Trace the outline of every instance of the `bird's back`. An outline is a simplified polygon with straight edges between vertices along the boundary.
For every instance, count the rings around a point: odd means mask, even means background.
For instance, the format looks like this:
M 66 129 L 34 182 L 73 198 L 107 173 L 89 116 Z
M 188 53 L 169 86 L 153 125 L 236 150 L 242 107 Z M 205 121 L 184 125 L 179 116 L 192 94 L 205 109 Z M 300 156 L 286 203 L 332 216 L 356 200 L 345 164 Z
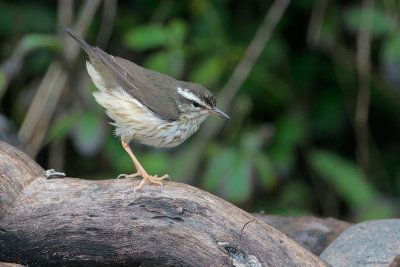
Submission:
M 172 77 L 143 68 L 136 64 L 128 60 L 110 55 L 105 52 L 101 49 L 97 47 L 92 47 L 73 31 L 67 27 L 63 26 L 63 28 L 70 36 L 74 38 L 88 55 L 91 61 L 87 66 L 88 71 L 93 81 L 100 90 L 107 91 L 119 92 L 124 95 L 136 99 L 148 109 L 160 118 L 167 121 L 176 121 L 179 117 L 179 110 L 171 93 L 176 85 L 176 80 Z

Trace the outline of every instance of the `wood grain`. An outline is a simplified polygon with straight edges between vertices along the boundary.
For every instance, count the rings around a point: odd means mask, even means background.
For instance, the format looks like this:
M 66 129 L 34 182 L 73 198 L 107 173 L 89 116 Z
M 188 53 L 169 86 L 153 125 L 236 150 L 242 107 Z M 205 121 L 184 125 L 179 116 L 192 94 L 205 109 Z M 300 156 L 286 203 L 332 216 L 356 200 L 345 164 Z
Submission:
M 0 143 L 0 169 L 1 173 L 0 188 L 1 199 L 0 208 L 3 212 L 0 218 L 0 262 L 13 262 L 28 265 L 65 265 L 120 264 L 134 266 L 301 266 L 326 266 L 320 259 L 275 229 L 262 222 L 251 215 L 216 196 L 188 185 L 166 181 L 163 187 L 148 185 L 139 193 L 134 193 L 134 187 L 138 185 L 139 180 L 127 179 L 93 181 L 75 178 L 62 178 L 49 180 L 41 176 L 41 170 L 34 161 L 17 153 L 11 146 Z

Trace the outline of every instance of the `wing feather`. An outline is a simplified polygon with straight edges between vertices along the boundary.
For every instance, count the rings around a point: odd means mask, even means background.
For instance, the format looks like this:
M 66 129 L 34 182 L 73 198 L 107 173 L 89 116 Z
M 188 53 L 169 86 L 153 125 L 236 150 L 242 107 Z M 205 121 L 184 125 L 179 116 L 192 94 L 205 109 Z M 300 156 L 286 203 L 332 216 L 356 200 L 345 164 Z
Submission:
M 160 116 L 163 120 L 173 121 L 178 119 L 179 115 L 179 111 L 173 98 L 173 93 L 170 92 L 176 85 L 176 80 L 171 77 L 145 69 L 132 62 L 125 59 L 109 55 L 99 48 L 96 47 L 94 50 L 104 64 L 111 73 L 116 81 L 120 84 L 125 91 L 139 101 L 153 112 Z
M 101 76 L 106 70 L 105 79 L 109 78 L 109 74 L 117 82 L 128 95 L 130 95 L 156 114 L 162 119 L 169 121 L 176 121 L 179 117 L 179 110 L 173 98 L 177 80 L 173 78 L 150 70 L 145 69 L 132 62 L 122 58 L 111 56 L 98 47 L 93 47 L 88 44 L 68 27 L 62 26 L 65 31 L 78 42 L 85 52 L 89 55 L 93 67 Z M 108 88 L 113 91 L 116 88 Z M 111 84 L 107 82 L 103 84 Z

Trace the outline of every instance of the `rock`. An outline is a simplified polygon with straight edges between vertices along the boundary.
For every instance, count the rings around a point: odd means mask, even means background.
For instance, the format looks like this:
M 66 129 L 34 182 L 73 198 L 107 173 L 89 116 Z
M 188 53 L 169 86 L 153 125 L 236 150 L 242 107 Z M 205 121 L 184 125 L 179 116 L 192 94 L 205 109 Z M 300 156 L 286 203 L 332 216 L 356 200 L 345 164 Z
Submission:
M 352 226 L 338 237 L 335 241 L 324 250 L 320 257 L 322 259 L 333 266 L 337 267 L 344 266 L 366 266 L 370 267 L 377 266 L 381 267 L 386 266 L 399 266 L 400 244 L 400 219 L 388 219 L 386 220 L 367 221 Z
M 320 255 L 325 248 L 343 232 L 351 226 L 352 224 L 332 218 L 323 219 L 311 216 L 292 217 L 288 216 L 267 215 L 259 214 L 253 214 L 254 216 L 287 235 L 290 238 L 308 250 L 316 255 Z

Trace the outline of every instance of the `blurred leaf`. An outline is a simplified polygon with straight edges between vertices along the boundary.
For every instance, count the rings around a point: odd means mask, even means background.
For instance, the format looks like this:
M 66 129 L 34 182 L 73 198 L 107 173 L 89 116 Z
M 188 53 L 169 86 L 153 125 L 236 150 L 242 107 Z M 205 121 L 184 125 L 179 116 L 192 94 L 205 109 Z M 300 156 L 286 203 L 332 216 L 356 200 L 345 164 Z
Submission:
M 263 153 L 259 153 L 255 156 L 254 161 L 255 165 L 259 174 L 261 184 L 263 185 L 265 189 L 270 189 L 276 186 L 277 182 L 277 179 L 275 171 L 271 162 L 266 155 L 262 154 Z
M 238 51 L 231 51 L 230 43 L 228 41 L 225 35 L 224 27 L 222 24 L 222 17 L 218 15 L 213 5 L 210 5 L 206 12 L 200 16 L 195 17 L 195 19 L 191 25 L 191 49 L 196 50 L 199 54 L 206 53 L 210 53 L 214 54 L 220 52 L 226 53 L 227 56 L 237 57 L 239 60 L 242 54 L 243 53 L 234 53 Z M 246 47 L 240 47 L 244 50 Z M 235 37 L 236 35 L 231 36 Z
M 308 160 L 312 167 L 318 175 L 334 188 L 335 191 L 348 203 L 353 206 L 357 206 L 364 205 L 371 202 L 377 195 L 374 189 L 365 179 L 360 171 L 355 164 L 345 159 L 338 155 L 328 151 L 320 150 L 314 150 L 309 156 Z
M 183 71 L 184 63 L 184 57 L 180 50 L 169 50 L 167 51 L 162 51 L 154 53 L 147 58 L 143 65 L 146 68 L 177 78 L 181 77 Z
M 42 3 L 41 1 L 27 1 L 22 3 L 17 1 L 0 1 L 0 10 L 1 14 L 0 19 L 0 35 L 12 35 L 16 33 L 19 34 L 26 32 L 41 32 L 45 31 L 49 32 L 52 31 L 57 23 L 56 15 L 57 13 L 47 5 Z
M 49 66 L 54 60 L 54 54 L 47 50 L 42 49 L 37 51 L 33 53 L 28 54 L 25 60 L 25 69 L 29 74 L 34 75 L 43 75 L 43 73 L 45 73 Z
M 393 218 L 396 217 L 396 212 L 395 214 L 396 207 L 392 206 L 390 203 L 379 200 L 378 201 L 374 199 L 371 203 L 369 203 L 363 207 L 360 211 L 355 211 L 355 213 L 359 216 L 358 221 L 374 220 L 379 219 Z
M 106 152 L 107 157 L 110 161 L 112 165 L 113 169 L 115 169 L 117 174 L 113 174 L 117 177 L 120 173 L 130 174 L 135 173 L 136 171 L 134 164 L 131 159 L 129 155 L 123 148 L 121 144 L 114 136 L 110 135 L 108 135 L 108 136 L 105 143 L 105 147 L 104 151 Z M 135 153 L 136 153 L 134 149 L 133 151 Z
M 319 95 L 318 101 L 315 101 L 311 107 L 312 113 L 309 117 L 310 124 L 313 128 L 312 130 L 315 137 L 319 138 L 328 137 L 332 140 L 334 140 L 343 138 L 341 134 L 342 134 L 346 126 L 347 118 L 346 109 L 343 102 L 343 95 L 339 94 L 336 88 L 330 89 L 326 88 L 326 89 L 320 92 Z
M 235 159 L 235 150 L 232 148 L 226 149 L 216 154 L 211 158 L 209 167 L 208 167 L 203 180 L 202 187 L 212 192 L 216 192 L 220 185 L 220 180 L 226 180 L 223 178 L 227 176 L 230 177 L 231 169 L 234 163 Z
M 249 155 L 254 156 L 260 149 L 262 145 L 262 141 L 255 131 L 253 132 L 249 131 L 245 133 L 244 133 L 241 139 L 240 145 L 243 152 Z
M 189 80 L 193 82 L 200 83 L 207 87 L 209 87 L 216 83 L 217 81 L 221 76 L 223 69 L 223 65 L 221 61 L 220 61 L 218 57 L 210 57 L 203 60 L 205 61 L 199 62 L 199 63 L 189 76 Z
M 185 65 L 185 55 L 183 50 L 179 48 L 175 48 L 177 49 L 170 49 L 169 52 L 169 69 L 168 73 L 173 77 L 178 79 L 183 77 L 182 76 L 184 71 Z
M 300 211 L 309 210 L 312 204 L 313 200 L 313 196 L 312 191 L 309 185 L 302 182 L 301 183 L 301 179 L 293 179 L 285 184 L 279 197 L 279 201 L 281 205 L 287 209 L 296 210 Z
M 279 119 L 276 126 L 277 128 L 275 137 L 270 149 L 269 154 L 270 156 L 277 165 L 284 170 L 287 171 L 293 166 L 295 158 L 295 151 L 296 147 L 304 141 L 306 134 L 306 128 L 302 119 L 299 114 L 291 113 L 283 116 Z
M 278 36 L 273 35 L 270 40 L 267 44 L 261 56 L 261 62 L 258 62 L 255 68 L 259 67 L 259 64 L 262 66 L 260 70 L 261 73 L 266 71 L 265 67 L 261 65 L 262 64 L 268 67 L 268 70 L 273 70 L 285 65 L 288 59 L 288 52 L 290 49 L 284 39 L 283 39 Z
M 208 10 L 211 3 L 207 3 L 209 2 L 205 0 L 193 0 L 188 2 L 189 6 L 189 9 L 193 14 L 198 15 Z
M 222 190 L 222 196 L 229 201 L 233 203 L 241 203 L 246 200 L 247 200 L 251 192 L 250 179 L 250 162 L 243 158 L 239 152 L 231 147 L 223 150 L 210 159 L 211 162 L 204 176 L 203 185 L 205 189 L 214 192 Z
M 39 34 L 31 34 L 24 36 L 19 45 L 18 49 L 23 53 L 27 53 L 35 49 L 44 48 L 45 48 L 56 51 L 61 49 L 61 47 L 58 39 L 57 36 L 53 35 Z
M 139 161 L 145 169 L 150 175 L 156 175 L 156 173 L 159 177 L 165 174 L 167 174 L 166 171 L 168 164 L 168 154 L 164 152 L 164 153 L 153 151 L 149 151 L 151 152 L 141 154 L 139 157 Z
M 165 51 L 160 51 L 150 55 L 146 60 L 143 65 L 146 68 L 165 74 L 169 75 L 168 71 L 169 69 L 169 53 Z
M 277 126 L 276 143 L 280 145 L 291 147 L 300 144 L 304 139 L 306 135 L 306 129 L 303 120 L 299 114 L 295 113 L 291 113 L 283 116 L 278 120 Z
M 198 156 L 197 151 L 194 151 L 195 155 L 192 155 L 193 152 L 188 149 L 184 149 L 182 150 L 181 150 L 172 157 L 170 157 L 169 163 L 165 170 L 170 176 L 172 181 L 182 182 L 186 182 L 189 178 L 185 176 L 186 166 L 190 166 L 194 157 Z
M 186 36 L 188 26 L 187 25 L 184 21 L 179 19 L 175 19 L 170 22 L 167 26 L 166 30 L 168 31 L 167 36 L 167 43 L 170 47 L 174 48 L 178 47 L 182 45 Z
M 50 63 L 54 61 L 54 53 L 51 51 L 59 51 L 61 48 L 60 43 L 58 39 L 55 35 L 35 34 L 28 34 L 30 35 L 25 35 L 19 43 L 16 52 L 17 56 L 22 57 L 26 56 L 25 63 L 26 72 L 33 75 L 38 74 L 43 74 L 50 64 Z
M 375 6 L 374 8 L 366 10 L 368 16 L 372 16 L 371 30 L 372 36 L 379 37 L 383 35 L 391 32 L 396 29 L 396 23 L 392 17 L 387 15 L 384 11 L 379 8 L 380 7 Z M 344 16 L 345 22 L 347 26 L 352 32 L 356 33 L 359 29 L 361 24 L 363 13 L 363 9 L 360 7 L 353 7 L 346 11 Z
M 124 37 L 124 42 L 127 47 L 137 50 L 146 50 L 160 47 L 165 44 L 168 37 L 168 33 L 162 25 L 156 24 L 151 24 L 147 25 L 138 26 L 127 32 Z
M 6 78 L 4 72 L 0 71 L 0 89 L 2 87 L 4 83 Z
M 341 21 L 340 23 L 341 18 L 340 13 L 341 11 L 336 8 L 329 8 L 325 17 L 322 26 L 320 34 L 320 39 L 324 44 L 328 44 L 333 45 L 337 42 L 338 38 L 340 38 L 341 34 Z
M 76 122 L 76 121 L 81 114 L 75 113 L 70 113 L 69 114 L 65 114 L 65 115 L 60 117 L 56 122 L 52 123 L 52 125 L 49 131 L 48 137 L 48 141 L 56 143 L 63 139 L 69 134 Z
M 382 50 L 381 51 L 381 56 L 382 60 L 386 63 L 389 63 L 400 60 L 400 34 L 396 33 L 388 38 L 384 41 Z
M 250 195 L 251 191 L 250 178 L 250 163 L 244 158 L 237 154 L 234 163 L 230 165 L 231 171 L 227 173 L 223 174 L 225 177 L 225 181 L 222 186 L 225 198 L 230 202 L 237 204 L 242 203 L 248 199 Z
M 81 116 L 74 129 L 72 137 L 75 145 L 78 150 L 83 154 L 87 155 L 91 155 L 97 152 L 101 145 L 104 138 L 104 132 L 105 132 L 103 127 L 104 123 L 98 115 L 92 112 L 86 112 Z

